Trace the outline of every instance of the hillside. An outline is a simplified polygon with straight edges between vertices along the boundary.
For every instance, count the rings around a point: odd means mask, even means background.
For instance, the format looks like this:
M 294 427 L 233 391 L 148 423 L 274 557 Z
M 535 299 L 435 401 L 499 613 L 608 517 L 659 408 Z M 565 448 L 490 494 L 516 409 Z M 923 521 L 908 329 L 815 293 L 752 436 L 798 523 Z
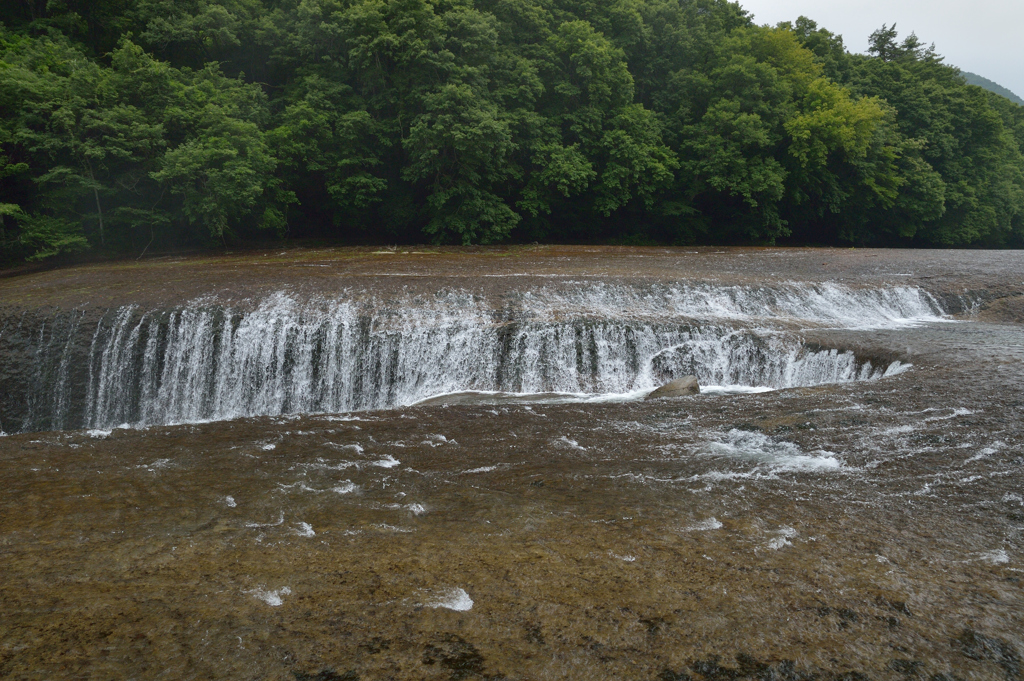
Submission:
M 965 78 L 969 84 L 975 85 L 1000 95 L 1019 105 L 1024 106 L 1024 100 L 1013 92 L 1006 88 L 988 79 L 976 74 L 962 70 L 961 73 Z

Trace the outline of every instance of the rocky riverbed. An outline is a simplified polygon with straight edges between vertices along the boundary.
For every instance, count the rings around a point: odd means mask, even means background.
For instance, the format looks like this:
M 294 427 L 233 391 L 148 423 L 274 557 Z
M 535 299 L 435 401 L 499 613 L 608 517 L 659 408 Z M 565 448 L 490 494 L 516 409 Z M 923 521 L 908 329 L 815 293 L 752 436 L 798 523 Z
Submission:
M 18 410 L 0 441 L 0 676 L 7 678 L 516 679 L 1012 679 L 1024 676 L 1024 336 L 1021 326 L 1024 261 L 1013 252 L 536 248 L 420 253 L 310 250 L 80 267 L 0 280 L 0 350 L 7 409 Z M 74 312 L 87 330 L 82 357 L 98 357 L 96 324 L 124 305 L 155 312 L 202 298 L 243 311 L 284 290 L 297 299 L 435 300 L 457 290 L 487 310 L 486 325 L 508 325 L 509 294 L 548 292 L 543 304 L 515 302 L 517 332 L 530 333 L 569 316 L 578 337 L 602 315 L 636 335 L 646 324 L 668 339 L 665 319 L 637 308 L 681 290 L 773 290 L 766 298 L 729 297 L 738 307 L 687 311 L 685 342 L 718 342 L 727 335 L 695 335 L 694 328 L 800 338 L 802 352 L 848 351 L 876 366 L 914 365 L 883 378 L 829 382 L 748 394 L 724 393 L 645 401 L 639 396 L 407 406 L 402 404 L 337 413 L 277 413 L 208 422 L 107 424 L 77 429 L 16 432 L 31 408 L 17 405 L 32 363 L 53 340 L 43 322 Z M 857 291 L 919 290 L 942 309 L 925 320 L 859 315 L 788 306 L 781 293 L 826 291 L 821 286 L 841 286 L 847 306 L 863 299 Z M 595 300 L 580 293 L 600 287 L 640 292 L 625 306 L 579 312 Z M 594 373 L 609 385 L 635 387 L 655 379 L 643 366 L 618 383 L 599 366 Z

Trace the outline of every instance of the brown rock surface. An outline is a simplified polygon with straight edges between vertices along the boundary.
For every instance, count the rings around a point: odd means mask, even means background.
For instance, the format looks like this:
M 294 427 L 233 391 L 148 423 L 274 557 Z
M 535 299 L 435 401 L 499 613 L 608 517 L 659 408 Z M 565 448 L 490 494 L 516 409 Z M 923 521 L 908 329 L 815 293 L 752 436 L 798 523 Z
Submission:
M 701 393 L 698 381 L 696 377 L 691 375 L 680 378 L 663 385 L 653 391 L 645 397 L 645 400 L 685 396 Z

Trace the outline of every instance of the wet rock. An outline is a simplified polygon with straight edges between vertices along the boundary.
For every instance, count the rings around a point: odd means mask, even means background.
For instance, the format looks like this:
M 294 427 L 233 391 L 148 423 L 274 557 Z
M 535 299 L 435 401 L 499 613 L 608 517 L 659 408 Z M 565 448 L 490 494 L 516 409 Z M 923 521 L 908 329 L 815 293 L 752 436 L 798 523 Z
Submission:
M 880 595 L 876 597 L 876 602 L 878 605 L 890 608 L 897 612 L 901 613 L 908 616 L 913 616 L 911 611 L 904 601 L 886 597 Z
M 1001 298 L 984 304 L 978 314 L 980 320 L 998 323 L 1024 323 L 1024 296 L 1017 294 Z
M 427 645 L 424 651 L 423 664 L 428 665 L 438 664 L 443 668 L 449 670 L 453 681 L 480 676 L 484 675 L 484 659 L 475 646 L 456 635 L 449 634 L 443 636 L 433 644 Z
M 700 393 L 699 383 L 695 376 L 690 375 L 670 382 L 658 388 L 645 397 L 647 400 L 696 394 Z
M 875 619 L 886 624 L 890 630 L 894 630 L 900 627 L 901 622 L 900 622 L 899 618 L 891 616 L 887 617 L 883 616 L 876 616 Z
M 375 636 L 365 643 L 361 644 L 358 646 L 372 655 L 377 654 L 390 649 L 391 641 L 387 639 L 377 636 Z
M 788 681 L 816 681 L 826 679 L 834 681 L 868 681 L 869 676 L 857 671 L 837 672 L 819 669 L 802 671 L 790 660 L 764 662 L 744 653 L 740 653 L 735 656 L 736 666 L 726 666 L 721 663 L 721 657 L 716 655 L 694 661 L 690 665 L 690 671 L 696 673 L 696 677 L 684 670 L 676 671 L 665 669 L 657 677 L 658 681 L 735 681 L 750 679 Z
M 1003 669 L 1008 679 L 1020 678 L 1024 669 L 1021 658 L 1011 644 L 1000 638 L 981 634 L 970 629 L 965 629 L 958 639 L 953 640 L 953 646 L 958 649 L 964 656 L 974 660 L 993 662 Z
M 356 672 L 351 670 L 341 674 L 332 669 L 325 669 L 317 673 L 313 673 L 293 672 L 296 681 L 359 681 L 359 676 Z
M 526 627 L 526 631 L 525 640 L 528 642 L 540 645 L 545 645 L 546 641 L 540 626 L 536 624 L 528 624 Z
M 911 677 L 916 676 L 921 673 L 923 667 L 923 663 L 917 660 L 899 659 L 894 658 L 888 663 L 888 668 L 904 676 Z

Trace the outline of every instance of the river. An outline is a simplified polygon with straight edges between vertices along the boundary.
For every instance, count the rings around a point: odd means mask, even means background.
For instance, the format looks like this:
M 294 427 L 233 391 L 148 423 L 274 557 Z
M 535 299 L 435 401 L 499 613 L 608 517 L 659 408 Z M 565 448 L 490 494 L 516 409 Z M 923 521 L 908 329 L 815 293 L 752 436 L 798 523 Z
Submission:
M 79 266 L 0 280 L 0 464 L 6 489 L 0 500 L 0 676 L 16 678 L 522 679 L 1019 678 L 1023 668 L 1024 407 L 1024 263 L 1018 253 L 807 249 L 656 249 L 535 247 L 482 249 L 305 249 Z M 644 401 L 656 386 L 689 373 L 699 377 L 701 395 Z

